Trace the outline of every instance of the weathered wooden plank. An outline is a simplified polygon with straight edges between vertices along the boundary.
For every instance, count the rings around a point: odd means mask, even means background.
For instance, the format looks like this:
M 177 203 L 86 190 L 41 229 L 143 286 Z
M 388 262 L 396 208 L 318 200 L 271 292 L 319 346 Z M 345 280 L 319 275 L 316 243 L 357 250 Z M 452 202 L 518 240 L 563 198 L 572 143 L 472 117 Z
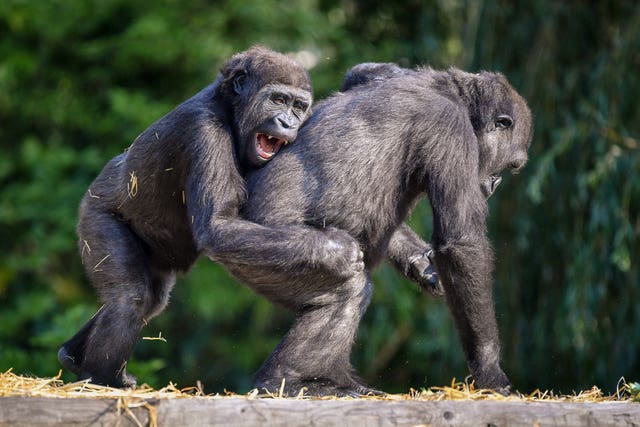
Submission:
M 157 416 L 158 426 L 252 426 L 259 425 L 282 426 L 307 426 L 311 425 L 332 426 L 356 425 L 361 426 L 494 426 L 640 426 L 640 404 L 627 402 L 586 403 L 473 401 L 437 401 L 319 400 L 260 399 L 230 398 L 217 399 L 207 398 L 175 399 L 148 401 L 146 407 L 131 407 L 126 410 L 114 399 L 86 399 L 9 397 L 0 399 L 0 426 L 77 426 L 81 425 L 104 426 L 132 426 L 137 424 L 148 425 L 151 415 Z
M 0 426 L 113 426 L 120 425 L 124 427 L 137 426 L 133 417 L 137 418 L 142 425 L 147 425 L 149 420 L 149 411 L 145 408 L 129 408 L 131 415 L 123 408 L 119 409 L 118 399 L 78 399 L 31 397 L 6 397 L 0 399 Z

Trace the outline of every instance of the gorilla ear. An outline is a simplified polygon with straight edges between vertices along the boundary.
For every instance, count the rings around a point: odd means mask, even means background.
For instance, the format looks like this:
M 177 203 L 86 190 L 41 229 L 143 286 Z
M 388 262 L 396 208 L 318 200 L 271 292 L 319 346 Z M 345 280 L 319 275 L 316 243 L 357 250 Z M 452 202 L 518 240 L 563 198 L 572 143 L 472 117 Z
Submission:
M 506 114 L 501 114 L 503 115 L 499 115 L 495 122 L 495 124 L 496 128 L 501 129 L 507 129 L 513 126 L 513 121 L 512 117 Z
M 243 71 L 239 71 L 233 78 L 233 86 L 234 92 L 238 95 L 240 95 L 244 93 L 244 86 L 246 79 L 246 73 Z

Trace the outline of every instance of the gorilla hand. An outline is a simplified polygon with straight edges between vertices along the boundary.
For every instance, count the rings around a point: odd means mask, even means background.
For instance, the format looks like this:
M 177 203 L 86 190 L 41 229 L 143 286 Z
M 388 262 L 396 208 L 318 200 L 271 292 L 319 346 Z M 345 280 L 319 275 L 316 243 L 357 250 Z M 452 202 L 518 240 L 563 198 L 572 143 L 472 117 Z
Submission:
M 349 278 L 358 273 L 363 271 L 365 267 L 363 257 L 363 253 L 357 240 L 355 239 L 345 231 L 331 227 L 324 230 L 325 239 L 323 244 L 319 246 L 319 250 L 317 254 L 317 264 L 321 269 L 338 278 L 344 279 Z
M 420 285 L 420 287 L 426 290 L 436 297 L 442 297 L 445 293 L 444 289 L 437 275 L 432 258 L 433 251 L 430 249 L 420 256 L 417 256 L 410 260 L 410 275 L 413 280 Z

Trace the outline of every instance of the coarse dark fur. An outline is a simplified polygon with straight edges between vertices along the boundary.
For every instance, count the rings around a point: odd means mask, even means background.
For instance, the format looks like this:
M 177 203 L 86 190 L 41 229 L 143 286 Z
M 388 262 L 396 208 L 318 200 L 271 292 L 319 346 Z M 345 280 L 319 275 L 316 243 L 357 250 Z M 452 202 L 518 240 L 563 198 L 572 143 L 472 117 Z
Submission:
M 387 252 L 388 258 L 396 269 L 436 297 L 444 296 L 444 288 L 438 279 L 432 257 L 433 253 L 431 245 L 425 242 L 407 225 L 403 223 L 398 228 L 391 238 Z M 394 63 L 379 63 L 371 62 L 358 64 L 347 71 L 343 80 L 340 91 L 345 92 L 351 89 L 381 82 L 394 77 L 411 74 L 413 70 L 402 68 Z M 407 253 L 412 254 L 407 258 Z
M 403 274 L 416 282 L 423 288 L 435 296 L 440 297 L 444 295 L 444 288 L 438 279 L 433 260 L 433 251 L 431 245 L 425 242 L 418 236 L 405 224 L 401 224 L 391 238 L 388 250 L 388 256 L 393 265 Z M 357 65 L 348 70 L 339 91 L 344 92 L 353 88 L 383 81 L 394 77 L 413 74 L 414 70 L 400 67 L 394 63 L 380 63 L 370 62 Z M 480 183 L 481 187 L 487 198 L 493 194 L 503 179 L 498 175 L 492 175 Z M 403 247 L 407 245 L 411 246 L 413 255 L 406 259 Z
M 301 130 L 297 143 L 265 167 L 248 175 L 249 199 L 243 214 L 247 219 L 275 228 L 286 226 L 315 228 L 334 227 L 345 231 L 358 240 L 364 252 L 365 270 L 343 280 L 325 280 L 322 273 L 281 274 L 227 261 L 227 269 L 259 293 L 296 313 L 295 324 L 256 374 L 256 386 L 273 391 L 279 389 L 284 377 L 285 391 L 291 395 L 306 387 L 308 393 L 357 395 L 373 391 L 356 378 L 349 360 L 353 340 L 373 290 L 369 272 L 386 257 L 402 263 L 423 252 L 425 243 L 404 224 L 418 200 L 427 195 L 433 211 L 433 233 L 431 237 L 438 274 L 444 288 L 476 386 L 509 392 L 511 384 L 499 365 L 500 346 L 492 298 L 492 250 L 486 235 L 487 193 L 482 186 L 506 170 L 517 171 L 525 165 L 532 136 L 532 117 L 524 99 L 512 88 L 502 74 L 486 72 L 471 74 L 453 68 L 443 72 L 425 68 L 369 83 L 353 85 L 316 106 L 313 116 Z
M 362 63 L 355 66 L 348 70 L 341 85 L 340 91 L 344 92 L 359 86 L 363 86 L 372 83 L 380 82 L 395 77 L 412 73 L 413 70 L 403 68 L 394 63 L 382 63 L 370 62 L 368 63 Z
M 278 271 L 307 268 L 344 278 L 362 269 L 362 256 L 356 242 L 342 230 L 315 230 L 311 233 L 292 227 L 281 233 L 238 218 L 239 209 L 246 199 L 244 174 L 263 165 L 277 152 L 280 146 L 295 139 L 300 126 L 309 117 L 312 93 L 309 77 L 301 65 L 281 54 L 259 47 L 255 47 L 231 57 L 221 68 L 221 74 L 213 83 L 160 119 L 143 132 L 126 151 L 110 161 L 91 185 L 81 203 L 77 230 L 82 261 L 103 305 L 90 321 L 60 349 L 58 356 L 62 365 L 84 379 L 89 377 L 93 383 L 117 386 L 135 386 L 135 379 L 124 371 L 143 325 L 166 307 L 177 273 L 187 271 L 201 253 L 217 261 L 231 260 L 240 265 L 268 268 Z M 295 251 L 303 233 L 314 246 Z M 247 245 L 258 249 L 260 256 L 244 251 Z M 289 243 L 284 254 L 279 240 L 281 236 Z

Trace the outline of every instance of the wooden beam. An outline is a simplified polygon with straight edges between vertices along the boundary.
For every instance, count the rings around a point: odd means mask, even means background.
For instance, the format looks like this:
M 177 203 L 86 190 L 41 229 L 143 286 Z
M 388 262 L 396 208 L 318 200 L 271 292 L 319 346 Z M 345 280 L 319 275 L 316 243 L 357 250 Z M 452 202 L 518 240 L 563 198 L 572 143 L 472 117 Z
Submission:
M 252 399 L 243 397 L 142 400 L 132 399 L 128 401 L 102 398 L 81 398 L 8 397 L 0 399 L 0 426 L 116 426 L 156 425 L 165 426 L 243 426 L 269 425 L 288 426 L 343 426 L 347 425 L 368 426 L 558 426 L 640 426 L 640 404 L 628 402 L 581 403 L 490 401 L 428 401 L 334 400 Z

